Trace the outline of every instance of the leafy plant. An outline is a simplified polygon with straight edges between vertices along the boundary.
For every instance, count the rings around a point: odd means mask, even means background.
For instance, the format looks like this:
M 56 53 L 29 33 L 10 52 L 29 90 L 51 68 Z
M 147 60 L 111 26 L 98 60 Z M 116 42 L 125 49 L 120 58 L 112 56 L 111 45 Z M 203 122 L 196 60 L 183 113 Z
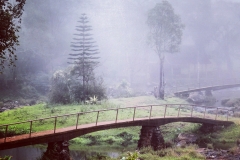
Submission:
M 2 159 L 0 156 L 0 160 L 11 160 L 12 156 L 4 156 Z
M 140 160 L 138 158 L 139 152 L 137 151 L 133 152 L 134 153 L 130 152 L 127 152 L 127 157 L 124 157 L 120 160 Z
M 98 99 L 95 95 L 92 97 L 90 97 L 90 104 L 96 104 L 98 100 Z

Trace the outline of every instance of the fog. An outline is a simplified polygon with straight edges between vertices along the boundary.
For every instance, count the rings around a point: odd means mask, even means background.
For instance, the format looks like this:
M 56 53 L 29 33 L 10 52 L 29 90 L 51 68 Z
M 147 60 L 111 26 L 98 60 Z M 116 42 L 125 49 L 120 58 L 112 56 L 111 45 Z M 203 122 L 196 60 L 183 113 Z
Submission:
M 86 13 L 92 28 L 93 37 L 97 44 L 100 52 L 100 62 L 99 66 L 96 70 L 97 74 L 102 76 L 106 85 L 109 86 L 116 84 L 124 79 L 130 83 L 132 87 L 139 89 L 151 90 L 153 86 L 158 85 L 159 61 L 158 56 L 148 44 L 148 33 L 149 29 L 146 23 L 147 19 L 148 11 L 162 0 L 62 0 L 58 1 L 50 0 L 41 1 L 35 0 L 29 0 L 26 3 L 22 19 L 22 28 L 20 32 L 20 45 L 18 51 L 25 51 L 30 50 L 34 54 L 39 55 L 44 58 L 46 64 L 44 72 L 51 74 L 58 69 L 62 69 L 67 66 L 67 59 L 71 50 L 70 44 L 73 38 L 73 34 L 76 33 L 75 27 L 82 13 Z M 170 88 L 180 84 L 193 85 L 199 85 L 199 82 L 209 84 L 213 82 L 218 83 L 232 83 L 240 78 L 238 72 L 239 65 L 240 19 L 240 0 L 181 0 L 169 0 L 169 3 L 173 6 L 175 13 L 179 15 L 185 27 L 183 33 L 181 48 L 178 53 L 167 53 L 164 66 L 166 83 L 166 87 Z

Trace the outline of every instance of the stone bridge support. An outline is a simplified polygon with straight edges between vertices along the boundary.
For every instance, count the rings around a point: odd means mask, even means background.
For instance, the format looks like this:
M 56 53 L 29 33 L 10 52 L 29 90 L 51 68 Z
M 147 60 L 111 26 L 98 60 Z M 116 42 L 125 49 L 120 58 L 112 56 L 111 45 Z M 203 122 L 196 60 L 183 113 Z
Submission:
M 52 142 L 48 143 L 48 146 L 46 151 L 41 158 L 41 160 L 49 160 L 47 159 L 52 160 L 71 160 L 68 145 L 69 147 L 69 145 L 68 141 L 60 141 L 58 142 Z
M 212 91 L 213 90 L 207 89 L 209 90 L 205 90 L 205 96 L 209 97 L 213 96 Z
M 165 146 L 163 137 L 160 130 L 160 127 L 152 126 L 142 126 L 141 132 L 140 134 L 140 138 L 138 142 L 138 146 L 139 150 L 141 148 L 150 146 L 155 150 L 163 149 Z

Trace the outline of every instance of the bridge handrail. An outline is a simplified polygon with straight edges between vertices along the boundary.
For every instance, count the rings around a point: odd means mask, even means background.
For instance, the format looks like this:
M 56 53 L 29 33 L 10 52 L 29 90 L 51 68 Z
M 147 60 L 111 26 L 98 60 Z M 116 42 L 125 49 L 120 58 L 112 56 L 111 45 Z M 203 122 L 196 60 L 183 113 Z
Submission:
M 191 108 L 191 118 L 193 114 L 193 108 L 197 106 L 198 107 L 203 107 L 205 108 L 204 117 L 205 119 L 206 109 L 209 108 L 214 108 L 216 109 L 216 113 L 215 120 L 217 120 L 218 111 L 221 110 L 226 110 L 227 112 L 227 120 L 228 122 L 229 111 L 232 111 L 230 110 L 225 108 L 215 107 L 201 106 L 193 104 L 154 104 L 152 105 L 135 106 L 125 107 L 113 108 L 97 110 L 84 112 L 80 112 L 68 114 L 53 116 L 44 118 L 36 119 L 25 121 L 7 124 L 0 125 L 0 127 L 4 127 L 5 125 L 5 138 L 4 142 L 6 142 L 7 135 L 8 131 L 8 126 L 19 124 L 28 123 L 30 123 L 29 132 L 29 138 L 31 138 L 32 130 L 32 123 L 36 121 L 39 121 L 49 119 L 54 119 L 54 128 L 53 130 L 55 134 L 56 130 L 57 118 L 60 117 L 75 115 L 77 116 L 76 121 L 76 130 L 78 126 L 78 124 L 79 116 L 84 114 L 97 112 L 96 122 L 95 122 L 97 126 L 99 115 L 99 113 L 102 112 L 114 110 L 116 110 L 116 116 L 115 123 L 117 123 L 118 117 L 118 111 L 122 109 L 134 109 L 134 111 L 132 119 L 134 122 L 135 117 L 135 113 L 137 108 L 150 107 L 149 118 L 150 120 L 152 116 L 152 108 L 155 106 L 161 106 L 165 107 L 164 116 L 163 116 L 165 119 L 167 108 L 171 106 L 178 106 L 178 110 L 177 117 L 179 117 L 181 108 L 184 108 L 184 106 L 190 106 L 192 107 L 188 109 L 190 110 Z
M 122 107 L 116 108 L 104 109 L 91 111 L 81 112 L 74 113 L 68 114 L 59 115 L 55 116 L 52 116 L 44 118 L 34 119 L 25 121 L 17 122 L 13 123 L 5 124 L 0 125 L 0 127 L 8 125 L 12 125 L 19 124 L 27 123 L 33 121 L 31 122 L 42 120 L 50 119 L 67 116 L 82 114 L 92 113 L 97 112 L 108 111 L 120 109 L 124 109 L 137 108 L 147 107 L 154 106 L 180 106 L 178 107 L 185 106 L 192 106 L 206 108 L 220 109 L 223 110 L 232 111 L 232 110 L 221 107 L 208 106 L 192 104 L 155 104 L 151 105 L 135 106 Z
M 201 87 L 195 87 L 189 88 L 189 86 L 186 90 L 176 91 L 175 90 L 174 94 L 179 94 L 187 92 L 197 90 L 195 91 L 199 90 L 203 90 L 212 89 L 213 91 L 213 88 L 221 87 L 226 88 L 224 87 L 229 87 L 233 86 L 240 85 L 240 83 L 236 83 L 234 84 L 225 84 L 213 85 Z

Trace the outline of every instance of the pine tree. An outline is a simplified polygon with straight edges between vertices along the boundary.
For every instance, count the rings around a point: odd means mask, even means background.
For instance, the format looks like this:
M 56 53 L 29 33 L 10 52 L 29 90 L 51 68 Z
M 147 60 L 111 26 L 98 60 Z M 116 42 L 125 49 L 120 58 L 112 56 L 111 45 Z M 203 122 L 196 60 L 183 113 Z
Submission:
M 81 80 L 81 81 L 83 88 L 82 95 L 83 93 L 83 100 L 86 100 L 86 96 L 88 95 L 88 89 L 89 81 L 93 80 L 94 79 L 94 75 L 93 71 L 97 66 L 99 62 L 98 61 L 99 57 L 97 55 L 99 54 L 97 46 L 95 45 L 96 41 L 93 41 L 92 35 L 90 32 L 93 28 L 88 24 L 89 22 L 87 17 L 86 14 L 82 14 L 79 21 L 77 22 L 81 23 L 77 26 L 76 27 L 76 31 L 79 33 L 74 34 L 75 38 L 72 39 L 74 40 L 71 44 L 72 49 L 73 53 L 69 54 L 71 56 L 67 59 L 69 59 L 72 61 L 68 63 L 74 65 L 74 66 L 72 74 L 74 75 Z

